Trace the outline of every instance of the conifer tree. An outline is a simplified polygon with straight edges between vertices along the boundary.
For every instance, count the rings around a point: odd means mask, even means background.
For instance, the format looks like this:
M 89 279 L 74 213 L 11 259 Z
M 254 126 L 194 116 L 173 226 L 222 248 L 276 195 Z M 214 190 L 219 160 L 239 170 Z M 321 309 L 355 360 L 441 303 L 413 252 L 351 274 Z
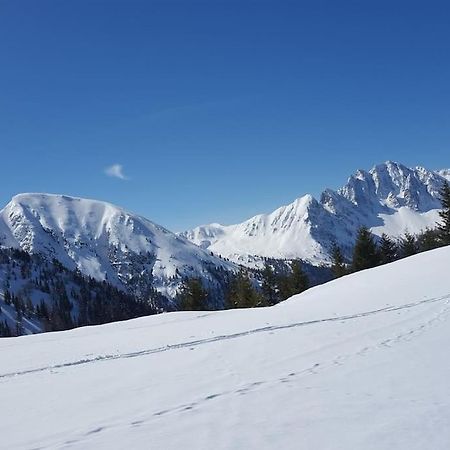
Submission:
M 439 231 L 436 229 L 432 229 L 428 228 L 417 236 L 419 251 L 427 251 L 439 247 L 441 244 L 439 237 Z
M 332 249 L 331 255 L 332 259 L 332 264 L 331 268 L 334 278 L 338 278 L 344 276 L 347 272 L 347 268 L 340 247 L 335 243 L 334 242 Z
M 196 278 L 192 278 L 184 281 L 179 297 L 179 303 L 180 309 L 185 310 L 203 310 L 207 309 L 207 303 L 208 293 L 204 288 L 200 279 Z
M 302 292 L 309 287 L 309 281 L 308 277 L 302 269 L 300 261 L 295 260 L 290 263 L 290 269 L 288 274 L 280 275 L 278 280 L 279 286 L 281 299 L 284 300 L 294 295 Z
M 416 240 L 415 236 L 411 234 L 408 232 L 406 232 L 401 240 L 400 247 L 400 249 L 402 257 L 406 257 L 411 256 L 417 253 L 418 249 Z
M 291 269 L 292 273 L 291 278 L 291 284 L 293 292 L 293 295 L 300 293 L 306 290 L 309 286 L 309 281 L 308 277 L 302 268 L 300 260 L 294 260 L 291 264 Z
M 352 266 L 353 271 L 357 271 L 366 269 L 377 266 L 379 263 L 379 258 L 376 244 L 374 238 L 372 234 L 367 227 L 364 226 L 359 229 L 353 253 Z
M 379 247 L 379 255 L 381 264 L 386 264 L 392 262 L 396 259 L 398 251 L 397 245 L 394 240 L 390 238 L 387 234 L 383 233 L 380 240 Z
M 10 328 L 5 319 L 3 322 L 0 322 L 0 337 L 11 337 L 12 335 Z
M 440 193 L 441 197 L 442 209 L 439 213 L 441 220 L 438 226 L 438 233 L 440 242 L 444 245 L 450 245 L 450 189 L 449 182 L 445 181 Z
M 262 271 L 262 293 L 268 305 L 272 305 L 276 304 L 278 300 L 277 295 L 277 282 L 275 273 L 271 265 L 266 261 L 264 267 Z
M 262 298 L 253 285 L 247 273 L 243 268 L 234 278 L 231 283 L 227 298 L 227 306 L 230 308 L 250 308 L 263 305 Z

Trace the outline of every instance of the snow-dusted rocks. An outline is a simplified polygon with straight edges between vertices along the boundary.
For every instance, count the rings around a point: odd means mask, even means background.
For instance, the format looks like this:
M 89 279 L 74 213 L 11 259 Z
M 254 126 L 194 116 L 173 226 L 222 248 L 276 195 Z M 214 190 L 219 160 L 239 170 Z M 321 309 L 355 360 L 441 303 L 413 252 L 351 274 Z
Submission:
M 358 228 L 362 225 L 369 226 L 378 236 L 385 232 L 393 236 L 401 235 L 406 231 L 415 233 L 435 224 L 438 219 L 438 211 L 440 207 L 439 192 L 445 177 L 450 178 L 447 171 L 433 172 L 420 167 L 411 169 L 395 162 L 388 162 L 376 166 L 369 171 L 359 170 L 349 178 L 346 184 L 337 191 L 326 189 L 322 194 L 319 202 L 309 195 L 299 198 L 289 205 L 284 206 L 269 214 L 258 215 L 240 224 L 225 226 L 218 224 L 204 225 L 180 234 L 200 246 L 223 256 L 247 265 L 259 265 L 262 257 L 285 258 L 300 258 L 317 265 L 328 261 L 332 245 L 335 241 L 349 255 Z
M 437 172 L 439 175 L 443 177 L 449 181 L 450 181 L 450 169 L 442 169 Z
M 145 290 L 151 286 L 170 298 L 174 296 L 183 276 L 192 276 L 199 277 L 211 288 L 217 287 L 221 281 L 217 271 L 234 269 L 234 265 L 211 255 L 210 251 L 206 251 L 150 221 L 108 203 L 59 195 L 41 194 L 23 194 L 15 196 L 12 200 L 0 213 L 0 245 L 43 254 L 51 259 L 55 258 L 69 269 L 77 269 L 82 273 L 100 280 L 105 280 L 114 285 L 125 288 Z

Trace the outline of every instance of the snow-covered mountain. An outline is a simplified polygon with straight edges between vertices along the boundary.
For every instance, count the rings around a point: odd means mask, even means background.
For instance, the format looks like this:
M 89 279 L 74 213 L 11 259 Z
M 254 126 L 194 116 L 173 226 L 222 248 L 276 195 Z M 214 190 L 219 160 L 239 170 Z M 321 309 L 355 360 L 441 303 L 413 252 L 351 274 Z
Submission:
M 43 194 L 21 194 L 14 197 L 11 201 L 0 213 L 0 246 L 18 248 L 31 253 L 38 253 L 57 260 L 70 270 L 77 269 L 83 274 L 144 295 L 153 287 L 171 299 L 179 288 L 182 277 L 200 277 L 210 289 L 220 288 L 221 271 L 233 270 L 235 266 L 216 257 L 181 237 L 140 216 L 134 215 L 120 208 L 108 203 L 59 195 Z
M 225 226 L 216 223 L 202 226 L 181 233 L 181 235 L 203 248 L 243 264 L 258 265 L 262 257 L 281 258 L 300 258 L 317 265 L 328 261 L 333 242 L 337 242 L 348 255 L 351 251 L 357 229 L 362 225 L 368 226 L 375 234 L 380 235 L 385 232 L 392 236 L 399 236 L 405 232 L 416 233 L 436 223 L 440 206 L 439 192 L 445 178 L 450 178 L 450 171 L 446 170 L 435 172 L 419 167 L 411 169 L 394 162 L 388 162 L 376 166 L 369 171 L 359 170 L 351 176 L 343 187 L 336 191 L 327 189 L 323 192 L 319 201 L 310 195 L 306 195 L 268 214 L 257 215 L 240 224 Z
M 450 336 L 450 246 L 417 255 L 391 264 L 353 274 L 309 290 L 273 307 L 209 312 L 178 312 L 56 333 L 1 339 L 0 394 L 5 411 L 0 422 L 1 447 L 8 450 L 37 449 L 139 449 L 296 450 L 300 449 L 335 450 L 363 449 L 368 450 L 448 450 L 450 439 L 450 360 L 447 353 Z

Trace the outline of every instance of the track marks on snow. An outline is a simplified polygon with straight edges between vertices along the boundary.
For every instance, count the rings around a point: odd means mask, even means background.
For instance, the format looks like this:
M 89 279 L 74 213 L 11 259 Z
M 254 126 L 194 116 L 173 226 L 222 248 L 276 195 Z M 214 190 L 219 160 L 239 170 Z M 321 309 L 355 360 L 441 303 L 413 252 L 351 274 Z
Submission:
M 450 294 L 442 297 L 427 299 L 398 306 L 392 306 L 355 314 L 339 316 L 329 318 L 312 320 L 281 325 L 267 326 L 230 334 L 218 336 L 163 346 L 129 353 L 108 355 L 101 355 L 91 358 L 87 358 L 75 361 L 20 371 L 0 374 L 0 379 L 2 379 L 60 369 L 105 361 L 139 357 L 174 350 L 182 349 L 187 347 L 192 348 L 202 345 L 240 338 L 259 333 L 270 333 L 276 331 L 300 327 L 309 326 L 331 322 L 345 322 L 351 320 L 372 316 L 378 314 L 399 311 L 437 302 L 449 302 Z
M 198 409 L 205 406 L 208 401 L 225 397 L 236 396 L 242 396 L 250 394 L 260 389 L 272 388 L 280 384 L 296 384 L 305 377 L 310 376 L 314 376 L 338 366 L 342 366 L 355 358 L 365 357 L 370 353 L 391 347 L 402 342 L 407 342 L 417 337 L 436 324 L 440 322 L 444 322 L 449 312 L 449 306 L 447 301 L 445 307 L 441 309 L 425 322 L 417 325 L 412 328 L 408 328 L 401 333 L 394 335 L 394 337 L 378 341 L 371 345 L 364 346 L 351 353 L 338 355 L 334 358 L 322 360 L 298 371 L 293 371 L 279 377 L 267 380 L 260 380 L 245 384 L 230 390 L 212 394 L 192 402 L 176 406 L 152 414 L 153 419 L 164 415 L 176 413 L 183 413 Z M 140 422 L 144 424 L 151 421 L 151 418 Z M 305 389 L 311 389 L 306 386 Z
M 437 323 L 443 322 L 447 319 L 450 309 L 447 297 L 439 300 L 446 300 L 444 307 L 435 312 L 425 322 L 406 325 L 404 331 L 395 333 L 391 332 L 393 337 L 380 339 L 368 345 L 364 345 L 347 354 L 341 354 L 331 358 L 322 357 L 319 361 L 299 370 L 295 370 L 269 379 L 257 380 L 243 384 L 237 385 L 230 389 L 222 391 L 218 390 L 188 402 L 176 404 L 171 407 L 153 412 L 149 412 L 143 416 L 135 418 L 131 421 L 96 427 L 82 433 L 78 436 L 64 442 L 64 447 L 81 444 L 85 445 L 101 433 L 117 427 L 133 428 L 150 427 L 167 416 L 175 414 L 189 414 L 198 412 L 217 401 L 254 394 L 261 390 L 272 389 L 283 384 L 287 388 L 297 386 L 302 383 L 303 389 L 314 389 L 314 387 L 302 382 L 310 377 L 314 377 L 326 371 L 336 369 L 356 358 L 365 357 L 372 352 L 382 350 L 388 350 L 395 345 L 403 342 L 407 342 L 419 336 Z M 337 321 L 343 318 L 336 318 Z

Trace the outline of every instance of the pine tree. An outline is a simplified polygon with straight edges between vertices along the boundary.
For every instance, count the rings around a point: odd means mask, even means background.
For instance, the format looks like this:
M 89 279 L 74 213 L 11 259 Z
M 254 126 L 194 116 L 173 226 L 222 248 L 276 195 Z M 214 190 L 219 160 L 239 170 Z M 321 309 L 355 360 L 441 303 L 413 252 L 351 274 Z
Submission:
M 418 252 L 418 248 L 417 243 L 415 236 L 411 234 L 408 232 L 406 232 L 401 240 L 400 247 L 400 249 L 402 257 L 406 257 L 411 256 L 417 253 Z
M 387 234 L 383 233 L 380 240 L 379 247 L 379 255 L 381 264 L 386 264 L 392 262 L 396 259 L 398 251 L 397 245 L 394 240 L 390 238 Z
M 334 242 L 332 249 L 331 255 L 332 259 L 332 264 L 331 268 L 334 278 L 338 278 L 344 276 L 347 272 L 347 268 L 340 247 L 335 243 Z
M 418 246 L 420 251 L 426 251 L 438 248 L 441 244 L 439 237 L 439 231 L 436 229 L 432 229 L 428 228 L 423 232 L 417 236 Z
M 3 322 L 0 322 L 0 337 L 11 337 L 12 335 L 10 328 L 5 319 Z
M 300 261 L 294 260 L 291 264 L 291 269 L 292 273 L 291 278 L 291 284 L 293 292 L 293 295 L 300 293 L 308 289 L 309 285 L 309 281 L 308 277 L 302 268 Z
M 180 309 L 185 310 L 203 310 L 207 309 L 207 304 L 208 292 L 204 288 L 202 283 L 200 279 L 196 278 L 192 278 L 184 281 L 179 297 L 179 303 Z
M 442 209 L 439 213 L 441 221 L 438 225 L 438 231 L 439 239 L 443 245 L 450 245 L 450 189 L 449 182 L 445 181 L 442 188 L 440 192 L 441 197 Z
M 262 271 L 262 293 L 268 305 L 272 305 L 276 304 L 278 300 L 277 295 L 277 282 L 275 273 L 271 265 L 266 261 L 264 267 Z
M 44 319 L 48 319 L 49 317 L 49 312 L 46 304 L 44 300 L 42 298 L 39 305 L 39 313 L 40 317 Z
M 262 298 L 253 285 L 247 273 L 243 268 L 234 278 L 231 283 L 227 298 L 227 306 L 230 308 L 250 308 L 264 305 Z
M 369 228 L 363 226 L 359 229 L 353 253 L 352 267 L 353 271 L 357 271 L 366 269 L 377 266 L 379 263 L 379 258 L 376 244 L 374 238 L 372 234 L 368 229 Z
M 291 262 L 289 273 L 287 274 L 280 275 L 278 281 L 281 299 L 284 300 L 294 295 L 302 292 L 309 288 L 309 281 L 308 277 L 302 269 L 300 261 L 296 260 Z

